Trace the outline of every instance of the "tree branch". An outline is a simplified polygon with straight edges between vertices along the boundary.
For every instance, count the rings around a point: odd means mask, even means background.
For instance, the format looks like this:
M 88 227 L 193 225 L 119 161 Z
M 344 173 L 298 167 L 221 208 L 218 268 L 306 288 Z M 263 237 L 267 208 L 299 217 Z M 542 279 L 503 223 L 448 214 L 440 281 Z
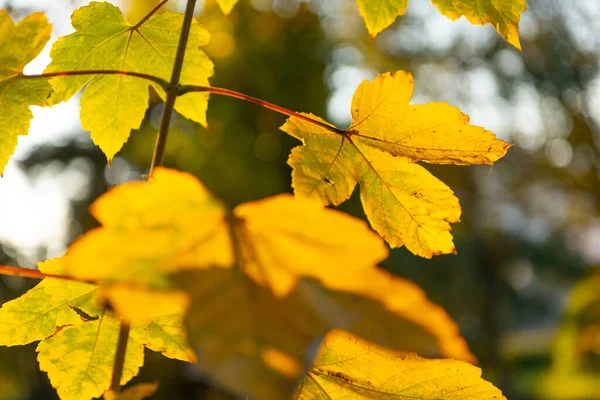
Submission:
M 120 392 L 120 384 L 124 367 L 128 340 L 130 330 L 130 326 L 128 322 L 121 320 L 121 324 L 118 337 L 117 348 L 115 356 L 115 361 L 113 367 L 113 371 L 111 383 L 110 390 L 114 392 L 115 394 Z
M 191 27 L 196 0 L 188 0 L 187 3 L 181 32 L 169 87 L 164 107 L 160 126 L 155 147 L 149 174 L 151 177 L 154 168 L 161 165 L 163 160 L 172 115 L 176 99 L 179 95 L 178 88 L 181 72 L 183 65 L 188 38 Z

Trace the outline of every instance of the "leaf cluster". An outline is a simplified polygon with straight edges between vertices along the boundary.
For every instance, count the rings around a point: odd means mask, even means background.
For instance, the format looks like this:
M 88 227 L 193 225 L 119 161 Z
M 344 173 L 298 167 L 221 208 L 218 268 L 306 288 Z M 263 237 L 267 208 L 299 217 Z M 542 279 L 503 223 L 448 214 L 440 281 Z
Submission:
M 209 92 L 249 101 L 289 116 L 281 129 L 302 142 L 289 156 L 295 196 L 280 195 L 228 209 L 193 175 L 160 167 L 159 144 L 148 181 L 130 182 L 113 188 L 94 203 L 90 210 L 101 225 L 72 243 L 64 257 L 39 264 L 42 283 L 0 308 L 0 345 L 10 346 L 38 342 L 38 361 L 62 399 L 85 399 L 103 395 L 108 399 L 145 398 L 154 392 L 156 385 L 138 385 L 120 393 L 117 383 L 126 384 L 143 364 L 144 347 L 172 358 L 196 363 L 209 379 L 237 395 L 268 399 L 395 398 L 502 398 L 500 391 L 480 378 L 480 370 L 468 364 L 476 362 L 457 326 L 442 308 L 430 302 L 419 287 L 376 266 L 389 255 L 384 239 L 392 247 L 406 246 L 412 253 L 424 257 L 456 252 L 449 225 L 459 221 L 461 208 L 452 190 L 419 164 L 490 164 L 502 157 L 510 146 L 481 127 L 473 126 L 460 110 L 445 103 L 410 105 L 414 82 L 408 72 L 385 73 L 358 86 L 351 107 L 353 123 L 344 131 L 311 114 L 300 113 L 223 88 L 209 87 L 213 64 L 200 48 L 209 41 L 209 33 L 191 17 L 193 1 L 187 13 L 159 12 L 162 2 L 136 24 L 129 24 L 115 5 L 96 1 L 75 11 L 71 19 L 75 32 L 57 40 L 51 50 L 52 61 L 43 75 L 27 76 L 22 71 L 48 41 L 51 29 L 42 13 L 33 14 L 15 25 L 5 12 L 0 13 L 0 30 L 5 37 L 0 47 L 0 173 L 16 146 L 17 136 L 28 133 L 31 105 L 50 106 L 69 99 L 84 87 L 80 102 L 82 124 L 110 162 L 145 117 L 150 89 L 166 102 L 158 144 L 166 140 L 172 110 L 205 126 Z M 476 17 L 472 1 L 434 1 L 441 11 L 452 18 L 462 15 L 478 23 L 492 22 L 505 38 L 517 46 L 516 23 L 525 3 L 517 0 L 501 3 L 479 0 Z M 357 1 L 372 37 L 406 10 L 406 1 Z M 364 222 L 322 205 L 338 205 L 349 198 L 357 183 L 371 230 Z M 236 1 L 219 1 L 224 12 L 230 12 Z M 413 353 L 429 357 L 441 356 L 464 361 L 424 359 Z M 120 361 L 117 343 L 123 341 L 125 352 Z

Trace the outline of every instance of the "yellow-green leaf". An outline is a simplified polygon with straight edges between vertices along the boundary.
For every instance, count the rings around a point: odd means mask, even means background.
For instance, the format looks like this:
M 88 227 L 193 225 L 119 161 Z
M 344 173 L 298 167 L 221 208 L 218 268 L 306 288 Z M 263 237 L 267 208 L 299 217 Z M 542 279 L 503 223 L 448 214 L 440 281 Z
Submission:
M 368 31 L 372 39 L 382 31 L 393 23 L 398 16 L 405 14 L 408 4 L 408 0 L 357 0 L 357 3 L 360 14 L 363 18 Z
M 168 80 L 171 74 L 183 19 L 183 14 L 168 12 L 154 14 L 140 26 L 130 26 L 116 6 L 103 2 L 92 2 L 87 6 L 81 7 L 73 13 L 71 20 L 76 32 L 61 38 L 54 44 L 51 53 L 52 61 L 45 71 L 118 70 L 150 74 Z M 139 128 L 148 106 L 148 85 L 152 85 L 161 97 L 165 98 L 165 91 L 159 84 L 136 77 L 123 75 L 83 75 L 51 78 L 50 82 L 54 90 L 51 100 L 55 103 L 66 100 L 87 84 L 81 99 L 81 120 L 83 128 L 90 131 L 93 140 L 111 160 L 128 138 L 131 130 Z M 213 74 L 213 64 L 199 48 L 209 41 L 209 33 L 194 20 L 189 36 L 181 78 L 181 84 L 208 85 L 208 78 Z M 206 125 L 207 93 L 190 93 L 177 98 L 175 109 L 185 117 Z
M 0 177 L 17 145 L 19 135 L 27 135 L 32 115 L 29 107 L 33 105 L 40 106 L 47 105 L 46 101 L 51 92 L 51 87 L 45 78 L 31 79 L 22 79 L 23 68 L 39 54 L 50 37 L 51 27 L 43 13 L 34 13 L 22 19 L 19 23 L 15 25 L 5 10 L 0 10 L 0 153 Z
M 4 304 L 0 310 L 0 345 L 7 346 L 22 345 L 45 339 L 66 326 L 77 325 L 83 323 L 81 316 L 75 311 L 83 308 L 88 312 L 99 312 L 95 305 L 95 300 L 97 296 L 97 286 L 89 284 L 74 282 L 53 278 L 47 278 L 19 298 Z M 61 274 L 61 267 L 59 259 L 39 263 L 39 268 L 43 273 Z
M 365 341 L 346 332 L 338 330 L 334 330 L 328 333 L 322 344 L 316 359 L 294 396 L 295 400 L 320 400 L 343 399 L 348 400 L 371 399 L 407 400 L 420 399 L 452 400 L 473 399 L 481 400 L 506 399 L 500 390 L 481 378 L 481 370 L 464 362 L 447 359 L 424 359 L 414 354 L 396 352 Z
M 143 363 L 143 346 L 169 357 L 191 362 L 195 361 L 195 356 L 188 346 L 183 320 L 188 301 L 187 297 L 180 295 L 165 295 L 155 294 L 150 298 L 144 298 L 144 306 L 135 300 L 140 297 L 134 288 L 104 287 L 57 278 L 44 278 L 42 282 L 19 298 L 4 304 L 0 310 L 0 345 L 21 345 L 40 340 L 38 347 L 40 368 L 48 373 L 50 380 L 62 399 L 89 399 L 100 396 L 110 385 L 118 334 L 119 321 L 111 312 L 104 309 L 105 298 L 127 301 L 132 306 L 137 307 L 135 319 L 129 319 L 131 326 L 128 348 L 130 371 L 123 375 L 123 384 L 136 374 L 138 369 Z M 56 275 L 64 274 L 65 258 L 49 260 L 39 265 L 41 272 Z
M 296 117 L 290 117 L 280 129 L 303 141 L 304 145 L 293 149 L 288 162 L 293 167 L 292 182 L 296 195 L 319 199 L 324 204 L 338 205 L 349 198 L 357 183 L 361 186 L 361 198 L 366 214 L 374 229 L 378 231 L 392 247 L 406 246 L 413 253 L 424 257 L 455 252 L 450 224 L 459 221 L 461 210 L 453 191 L 416 162 L 421 161 L 430 163 L 468 165 L 478 163 L 490 164 L 503 156 L 510 145 L 498 139 L 490 132 L 480 127 L 469 125 L 469 118 L 458 109 L 445 103 L 432 103 L 421 105 L 409 105 L 414 83 L 410 73 L 400 71 L 380 75 L 372 81 L 364 81 L 357 89 L 352 102 L 352 125 L 342 132 L 315 116 L 306 115 L 322 125 L 318 125 Z
M 189 296 L 179 292 L 150 292 L 138 288 L 125 286 L 115 286 L 102 289 L 102 293 L 121 318 L 128 321 L 132 326 L 143 326 L 145 329 L 132 330 L 130 334 L 132 339 L 143 344 L 150 349 L 171 358 L 192 362 L 196 361 L 196 356 L 189 347 L 186 333 L 183 327 L 183 319 L 189 304 Z
M 228 15 L 239 0 L 217 0 L 217 3 L 220 8 L 224 14 Z
M 521 48 L 519 37 L 518 26 L 520 16 L 526 9 L 526 0 L 431 0 L 441 13 L 451 19 L 455 20 L 463 16 L 470 22 L 474 24 L 484 25 L 488 23 L 492 25 L 502 36 L 507 41 L 520 50 Z
M 89 399 L 99 396 L 109 388 L 116 352 L 116 344 L 118 340 L 120 321 L 109 313 L 105 312 L 93 321 L 63 329 L 57 334 L 41 342 L 37 348 L 39 365 L 41 370 L 47 372 L 52 386 L 56 388 L 61 400 L 76 400 Z M 143 344 L 137 342 L 130 337 L 127 346 L 127 350 L 121 383 L 124 384 L 137 374 L 139 369 L 143 364 Z

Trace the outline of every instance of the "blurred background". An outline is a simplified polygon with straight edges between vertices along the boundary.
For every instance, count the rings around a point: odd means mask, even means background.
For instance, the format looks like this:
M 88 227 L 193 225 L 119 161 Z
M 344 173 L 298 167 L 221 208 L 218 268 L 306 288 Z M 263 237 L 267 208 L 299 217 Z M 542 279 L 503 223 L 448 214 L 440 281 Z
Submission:
M 501 388 L 509 399 L 600 399 L 600 275 L 596 266 L 600 261 L 600 37 L 600 0 L 529 0 L 520 23 L 522 53 L 509 45 L 490 27 L 473 26 L 463 19 L 453 22 L 441 15 L 429 0 L 410 0 L 407 14 L 371 42 L 353 0 L 241 0 L 229 17 L 223 15 L 213 1 L 199 1 L 197 18 L 213 35 L 205 50 L 216 65 L 212 85 L 236 90 L 295 110 L 316 113 L 343 128 L 350 122 L 350 101 L 357 84 L 382 72 L 404 69 L 416 75 L 414 102 L 444 101 L 461 108 L 472 120 L 515 146 L 494 166 L 424 166 L 452 187 L 463 206 L 462 222 L 453 227 L 458 254 L 423 260 L 402 249 L 396 249 L 382 266 L 421 285 L 432 300 L 443 306 L 457 322 L 479 360 L 485 377 Z M 52 109 L 35 108 L 30 134 L 21 139 L 0 183 L 0 263 L 34 268 L 37 261 L 63 254 L 69 243 L 96 224 L 87 211 L 91 201 L 114 185 L 138 178 L 148 169 L 162 107 L 154 96 L 142 128 L 134 133 L 109 170 L 105 158 L 79 126 L 77 97 Z M 287 155 L 298 142 L 278 130 L 285 117 L 238 100 L 212 96 L 208 112 L 209 131 L 177 116 L 169 137 L 166 165 L 194 173 L 229 206 L 291 190 Z M 227 395 L 206 383 L 194 367 L 148 352 L 146 364 L 134 382 L 161 380 L 157 399 L 228 399 Z M 45 374 L 38 371 L 34 345 L 0 349 L 0 399 L 56 399 Z M 15 21 L 34 11 L 44 11 L 54 25 L 53 40 L 72 31 L 69 21 L 70 12 L 88 1 L 50 0 L 0 0 Z M 18 297 L 37 282 L 18 278 L 0 277 L 0 302 Z M 112 2 L 123 7 L 130 21 L 136 23 L 158 0 L 123 0 Z M 40 73 L 49 61 L 50 43 L 41 56 L 28 66 L 25 72 Z M 340 208 L 364 219 L 357 193 Z M 170 9 L 183 11 L 184 1 L 171 0 Z

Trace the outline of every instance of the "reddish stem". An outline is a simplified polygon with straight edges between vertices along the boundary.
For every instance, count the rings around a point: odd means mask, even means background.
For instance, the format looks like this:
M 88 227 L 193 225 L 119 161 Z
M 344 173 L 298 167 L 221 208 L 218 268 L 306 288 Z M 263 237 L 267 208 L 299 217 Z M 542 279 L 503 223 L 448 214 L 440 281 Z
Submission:
M 192 85 L 180 85 L 179 94 L 182 95 L 191 92 L 206 92 L 231 97 L 250 102 L 284 115 L 297 118 L 319 126 L 340 135 L 345 135 L 344 131 L 326 123 L 314 119 L 305 115 L 257 98 L 238 92 L 224 88 Z
M 72 281 L 83 283 L 89 283 L 94 284 L 94 282 L 89 281 L 65 275 L 59 275 L 44 273 L 38 270 L 34 270 L 25 268 L 10 266 L 0 265 L 0 275 L 14 276 L 37 279 L 53 278 Z

